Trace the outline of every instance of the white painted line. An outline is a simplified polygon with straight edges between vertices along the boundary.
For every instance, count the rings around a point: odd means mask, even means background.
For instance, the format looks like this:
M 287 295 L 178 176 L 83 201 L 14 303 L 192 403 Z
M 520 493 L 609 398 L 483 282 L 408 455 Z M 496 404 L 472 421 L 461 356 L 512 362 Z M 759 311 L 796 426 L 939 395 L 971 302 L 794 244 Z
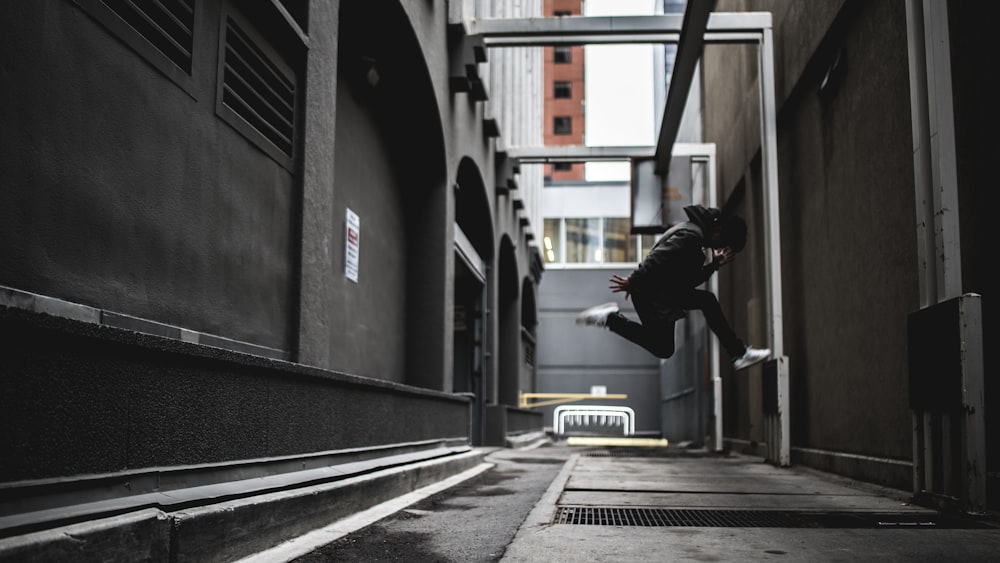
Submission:
M 477 466 L 436 483 L 429 485 L 334 522 L 327 526 L 307 533 L 280 544 L 274 547 L 239 560 L 237 563 L 270 563 L 287 562 L 304 555 L 320 547 L 365 527 L 424 499 L 454 486 L 494 467 L 493 463 L 482 463 Z

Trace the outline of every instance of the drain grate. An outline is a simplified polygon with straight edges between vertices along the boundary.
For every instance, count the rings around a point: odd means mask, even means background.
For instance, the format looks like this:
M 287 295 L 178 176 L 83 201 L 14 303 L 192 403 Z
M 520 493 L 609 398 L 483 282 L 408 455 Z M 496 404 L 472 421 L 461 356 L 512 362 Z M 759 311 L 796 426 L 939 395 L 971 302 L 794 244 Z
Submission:
M 669 509 L 626 507 L 579 507 L 565 506 L 559 508 L 554 523 L 613 526 L 673 526 L 696 527 L 796 527 L 783 513 L 764 511 L 712 510 Z
M 929 529 L 982 528 L 991 526 L 969 519 L 948 518 L 939 514 L 918 514 L 838 512 L 807 512 L 751 510 L 675 509 L 628 507 L 559 506 L 552 523 L 561 524 L 616 526 L 679 527 L 760 527 L 783 528 L 838 528 Z

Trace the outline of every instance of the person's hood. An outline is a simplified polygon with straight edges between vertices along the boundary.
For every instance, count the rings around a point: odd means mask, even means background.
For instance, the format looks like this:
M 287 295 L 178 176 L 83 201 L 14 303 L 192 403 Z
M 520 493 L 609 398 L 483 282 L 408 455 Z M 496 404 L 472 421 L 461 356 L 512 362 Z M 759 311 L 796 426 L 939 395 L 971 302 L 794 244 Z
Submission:
M 713 226 L 721 214 L 721 210 L 714 208 L 709 208 L 699 205 L 691 205 L 684 208 L 685 213 L 691 222 L 698 226 L 702 232 L 704 237 L 707 238 Z

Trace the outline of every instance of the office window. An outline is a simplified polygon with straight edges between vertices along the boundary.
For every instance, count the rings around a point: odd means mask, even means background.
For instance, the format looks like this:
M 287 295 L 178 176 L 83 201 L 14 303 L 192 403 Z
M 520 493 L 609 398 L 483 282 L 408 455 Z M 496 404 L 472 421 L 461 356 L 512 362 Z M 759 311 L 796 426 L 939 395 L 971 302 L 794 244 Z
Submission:
M 611 265 L 636 264 L 646 257 L 660 235 L 648 234 L 636 235 L 630 234 L 630 219 L 620 218 L 544 218 L 543 252 L 545 263 L 554 265 L 607 264 Z
M 598 263 L 602 262 L 601 240 L 600 236 L 601 218 L 566 218 L 565 223 L 566 257 L 565 262 L 570 263 Z
M 568 81 L 554 81 L 554 97 L 558 99 L 567 99 L 572 97 L 572 83 Z
M 607 218 L 604 223 L 603 250 L 604 262 L 622 263 L 629 262 L 636 262 L 636 245 L 634 237 L 630 235 L 630 220 L 626 218 Z
M 649 234 L 638 235 L 639 243 L 639 261 L 643 260 L 649 253 L 651 249 L 659 237 L 659 235 Z
M 543 250 L 546 263 L 563 262 L 562 251 L 561 219 L 557 218 L 546 218 L 544 221 Z
M 572 133 L 572 118 L 567 116 L 556 116 L 553 120 L 553 133 L 556 135 L 567 135 Z
M 566 64 L 572 62 L 571 47 L 569 46 L 555 46 L 554 49 L 554 62 L 558 64 Z
M 573 167 L 573 164 L 569 162 L 556 162 L 552 164 L 555 171 L 571 171 Z

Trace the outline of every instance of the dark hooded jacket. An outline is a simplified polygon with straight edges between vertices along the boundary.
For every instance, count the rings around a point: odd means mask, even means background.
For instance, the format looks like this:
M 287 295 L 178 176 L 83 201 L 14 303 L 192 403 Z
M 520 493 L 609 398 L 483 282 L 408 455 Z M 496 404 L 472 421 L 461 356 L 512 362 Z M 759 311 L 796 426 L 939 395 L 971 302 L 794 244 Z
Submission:
M 675 293 L 679 296 L 705 282 L 718 268 L 714 261 L 706 259 L 705 248 L 710 246 L 705 233 L 709 233 L 721 214 L 720 210 L 699 205 L 693 205 L 683 208 L 690 221 L 676 225 L 668 230 L 654 245 L 645 259 L 629 277 L 629 284 L 633 292 L 647 294 L 654 292 L 665 295 Z

